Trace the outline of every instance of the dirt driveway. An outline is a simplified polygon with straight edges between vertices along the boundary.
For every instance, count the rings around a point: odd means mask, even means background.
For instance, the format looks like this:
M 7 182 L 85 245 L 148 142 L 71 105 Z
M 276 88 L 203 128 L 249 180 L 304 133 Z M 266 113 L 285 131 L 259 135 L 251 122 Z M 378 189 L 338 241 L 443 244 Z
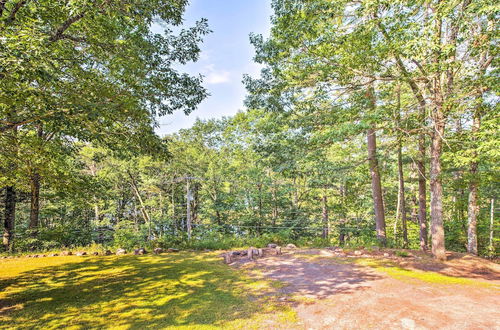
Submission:
M 500 329 L 500 285 L 499 268 L 497 264 L 482 259 L 461 255 L 450 255 L 451 261 L 444 263 L 437 263 L 431 260 L 416 256 L 412 258 L 382 257 L 378 255 L 367 256 L 360 258 L 343 254 L 341 258 L 327 250 L 289 250 L 281 256 L 267 256 L 253 262 L 237 261 L 232 266 L 245 269 L 251 273 L 280 281 L 284 283 L 273 298 L 293 306 L 299 318 L 298 328 L 317 329 Z

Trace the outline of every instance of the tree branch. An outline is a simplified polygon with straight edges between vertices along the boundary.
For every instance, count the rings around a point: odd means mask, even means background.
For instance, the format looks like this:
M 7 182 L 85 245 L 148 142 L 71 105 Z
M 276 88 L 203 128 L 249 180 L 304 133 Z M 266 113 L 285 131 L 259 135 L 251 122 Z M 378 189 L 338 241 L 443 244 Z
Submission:
M 85 14 L 85 12 L 83 12 L 79 14 L 71 17 L 66 20 L 56 31 L 54 35 L 52 35 L 49 39 L 50 42 L 54 42 L 61 39 L 65 36 L 68 37 L 64 33 L 71 25 L 77 22 L 83 18 Z

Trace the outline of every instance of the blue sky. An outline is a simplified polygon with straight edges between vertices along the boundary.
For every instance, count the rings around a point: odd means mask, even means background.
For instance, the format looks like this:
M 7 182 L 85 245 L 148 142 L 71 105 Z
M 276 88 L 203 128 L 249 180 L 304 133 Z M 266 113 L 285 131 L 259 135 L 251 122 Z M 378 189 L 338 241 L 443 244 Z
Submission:
M 257 77 L 260 70 L 259 65 L 253 62 L 254 50 L 249 41 L 250 32 L 259 33 L 267 36 L 269 32 L 271 11 L 270 0 L 192 0 L 185 13 L 185 26 L 191 26 L 202 17 L 208 19 L 209 27 L 213 32 L 206 37 L 201 47 L 202 51 L 198 62 L 189 64 L 183 68 L 183 71 L 193 74 L 201 73 L 205 76 L 204 85 L 211 95 L 200 104 L 197 110 L 187 116 L 180 112 L 160 118 L 160 128 L 156 130 L 158 134 L 162 135 L 175 132 L 182 128 L 189 128 L 197 118 L 206 119 L 233 115 L 244 108 L 243 103 L 246 91 L 241 81 L 244 72 Z

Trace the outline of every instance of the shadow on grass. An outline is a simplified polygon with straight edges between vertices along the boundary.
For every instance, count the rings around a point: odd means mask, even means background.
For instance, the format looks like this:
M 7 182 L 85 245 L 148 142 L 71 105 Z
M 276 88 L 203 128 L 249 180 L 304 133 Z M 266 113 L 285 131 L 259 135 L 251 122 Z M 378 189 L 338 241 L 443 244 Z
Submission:
M 14 278 L 3 278 L 0 284 L 1 295 L 0 306 L 0 327 L 29 328 L 35 327 L 50 328 L 72 326 L 85 328 L 108 327 L 123 327 L 128 328 L 206 325 L 222 324 L 226 321 L 250 318 L 255 308 L 245 294 L 245 286 L 248 280 L 240 276 L 212 258 L 200 257 L 193 254 L 179 254 L 163 256 L 88 257 L 80 262 L 40 268 L 22 273 Z

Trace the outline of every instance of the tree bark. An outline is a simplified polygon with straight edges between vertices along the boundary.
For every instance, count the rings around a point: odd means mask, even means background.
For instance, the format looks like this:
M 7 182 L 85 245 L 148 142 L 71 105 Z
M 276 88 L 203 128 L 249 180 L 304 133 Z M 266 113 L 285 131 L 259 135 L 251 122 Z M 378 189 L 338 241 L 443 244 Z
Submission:
M 489 239 L 489 252 L 492 253 L 494 252 L 494 245 L 493 241 L 494 233 L 494 223 L 495 203 L 495 199 L 493 198 L 491 198 L 490 217 Z
M 418 175 L 418 216 L 419 228 L 420 248 L 422 251 L 426 251 L 428 246 L 427 235 L 428 237 L 427 228 L 427 213 L 426 196 L 427 192 L 426 189 L 425 163 L 426 153 L 425 138 L 425 134 L 421 134 L 419 137 L 418 147 L 419 149 L 419 158 L 416 163 L 417 163 Z
M 192 231 L 192 218 L 191 203 L 193 199 L 192 192 L 190 186 L 190 182 L 188 178 L 186 181 L 186 225 L 188 238 L 189 240 L 191 239 Z
M 406 210 L 405 195 L 404 188 L 405 190 L 404 182 L 403 169 L 402 156 L 401 143 L 399 143 L 398 148 L 398 164 L 399 194 L 399 203 L 398 210 L 399 208 L 402 223 L 403 235 L 403 247 L 408 249 L 408 243 L 407 225 Z
M 11 251 L 13 242 L 15 223 L 16 201 L 16 192 L 14 186 L 7 186 L 5 189 L 5 194 L 4 224 L 3 243 L 5 251 Z
M 386 245 L 386 230 L 384 209 L 382 193 L 380 173 L 379 174 L 378 162 L 376 152 L 376 134 L 374 129 L 369 129 L 367 133 L 368 155 L 369 164 L 372 181 L 372 191 L 374 206 L 375 218 L 376 224 L 377 238 L 382 245 Z
M 441 177 L 441 159 L 443 139 L 445 126 L 441 108 L 435 109 L 434 127 L 434 131 L 432 135 L 431 150 L 430 186 L 431 190 L 431 223 L 432 245 L 432 253 L 437 260 L 446 260 L 445 244 L 445 240 L 443 224 L 442 193 L 443 195 Z
M 382 245 L 386 246 L 386 228 L 384 208 L 380 174 L 378 166 L 376 136 L 375 130 L 373 127 L 367 130 L 367 137 L 368 157 L 370 172 L 372 180 L 372 191 L 376 226 L 377 238 Z M 367 89 L 367 99 L 369 104 L 370 110 L 375 111 L 376 106 L 374 91 L 372 86 Z
M 478 187 L 479 185 L 477 175 L 478 170 L 477 151 L 473 151 L 472 155 L 473 159 L 470 165 L 470 172 L 471 180 L 469 186 L 468 209 L 468 221 L 467 238 L 468 236 L 467 252 L 476 255 L 478 254 L 477 241 L 477 222 L 479 213 L 478 196 Z M 473 147 L 475 149 L 476 147 L 477 134 L 480 128 L 480 115 L 476 109 L 473 117 L 472 132 L 472 137 L 471 139 L 474 144 Z

